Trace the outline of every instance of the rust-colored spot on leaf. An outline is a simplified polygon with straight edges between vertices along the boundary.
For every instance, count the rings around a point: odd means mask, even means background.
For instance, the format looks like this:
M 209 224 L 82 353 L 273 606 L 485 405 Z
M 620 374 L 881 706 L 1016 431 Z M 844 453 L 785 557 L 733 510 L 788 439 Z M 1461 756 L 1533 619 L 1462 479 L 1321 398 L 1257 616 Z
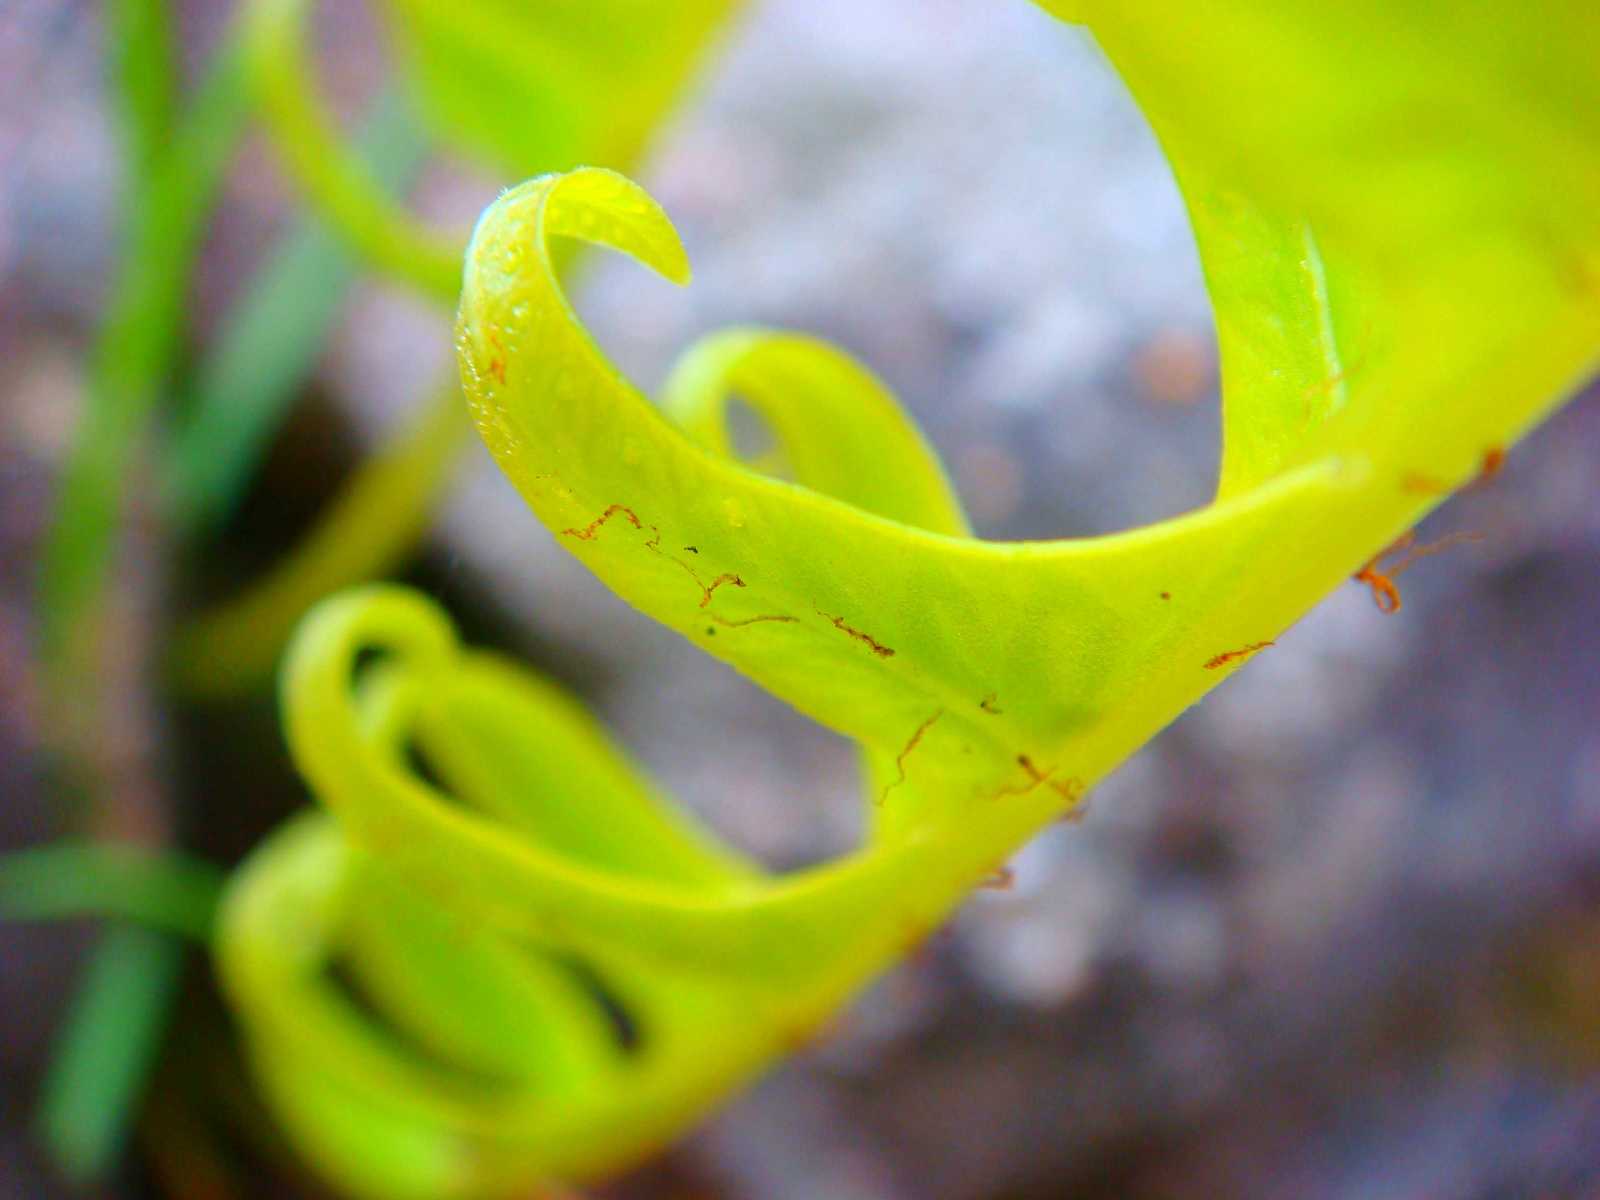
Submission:
M 1075 803 L 1082 798 L 1086 790 L 1084 781 L 1076 777 L 1069 777 L 1065 779 L 1051 781 L 1051 788 L 1069 802 Z
M 774 614 L 758 615 L 741 619 L 730 619 L 710 614 L 709 619 L 724 627 L 731 628 L 739 628 L 763 622 L 790 623 L 797 623 L 797 618 L 788 615 Z
M 489 373 L 503 386 L 506 382 L 506 376 L 507 362 L 504 348 L 496 332 L 492 329 L 488 331 L 488 340 L 494 348 L 495 352 L 490 358 L 488 366 Z
M 840 1022 L 836 1016 L 830 1014 L 822 1018 L 810 1017 L 779 1034 L 779 1041 L 785 1052 L 792 1057 L 816 1048 L 836 1035 Z
M 979 882 L 978 886 L 984 889 L 1004 891 L 1010 891 L 1015 885 L 1015 870 L 1008 865 L 1002 865 L 992 871 Z
M 1273 646 L 1275 642 L 1271 640 L 1266 640 L 1261 642 L 1251 643 L 1239 648 L 1221 653 L 1213 657 L 1204 664 L 1204 668 L 1210 670 L 1216 670 L 1235 662 L 1251 656 L 1263 649 Z
M 1027 776 L 1027 782 L 1021 785 L 1002 788 L 995 795 L 995 799 L 1026 795 L 1048 781 L 1055 768 L 1041 771 L 1027 754 L 1017 754 L 1015 761 Z
M 1353 578 L 1371 588 L 1376 606 L 1385 614 L 1397 613 L 1402 607 L 1401 595 L 1394 580 L 1418 561 L 1458 545 L 1482 541 L 1484 535 L 1471 531 L 1460 531 L 1420 546 L 1415 545 L 1415 532 L 1408 532 L 1363 567 Z M 1398 560 L 1386 566 L 1384 560 L 1396 554 L 1402 555 Z
M 1347 370 L 1340 370 L 1309 386 L 1304 390 L 1302 398 L 1309 415 L 1309 411 L 1312 401 L 1320 397 L 1328 395 L 1345 383 L 1348 374 Z
M 919 967 L 926 966 L 933 956 L 935 937 L 946 933 L 947 927 L 938 927 L 931 929 L 916 921 L 905 921 L 900 931 L 901 952 L 899 957 L 910 965 Z
M 1055 778 L 1056 767 L 1040 769 L 1027 754 L 1018 754 L 1015 760 L 1026 776 L 1026 783 L 1003 788 L 995 794 L 995 799 L 1027 795 L 1042 785 L 1046 785 L 1065 802 L 1069 810 L 1062 819 L 1077 819 L 1072 813 L 1077 809 L 1087 787 L 1080 778 L 1070 777 L 1059 779 Z
M 739 575 L 730 572 L 719 575 L 708 584 L 689 563 L 661 549 L 663 534 L 658 526 L 651 525 L 652 535 L 644 544 L 644 548 L 676 566 L 687 574 L 701 591 L 700 608 L 706 608 L 710 603 L 714 592 L 726 583 L 741 588 L 748 586 Z M 684 547 L 696 554 L 700 552 L 694 547 Z M 793 618 L 762 618 L 789 620 Z
M 642 524 L 636 514 L 629 508 L 620 504 L 612 504 L 598 517 L 583 529 L 569 528 L 562 531 L 563 535 L 574 537 L 580 540 L 591 541 L 597 536 L 598 530 L 619 513 L 624 515 L 635 529 L 642 528 Z
M 819 610 L 819 614 L 829 621 L 838 629 L 854 640 L 862 642 L 872 653 L 881 658 L 886 659 L 894 656 L 896 650 L 881 643 L 870 635 L 849 625 L 843 618 L 824 613 Z
M 906 761 L 919 745 L 927 732 L 944 714 L 944 709 L 939 709 L 922 722 L 912 734 L 896 757 L 897 778 L 885 786 L 879 798 L 880 805 L 887 799 L 889 792 L 903 784 L 907 778 Z
M 1391 578 L 1379 569 L 1379 559 L 1375 558 L 1354 575 L 1353 579 L 1370 587 L 1375 605 L 1386 615 L 1398 612 L 1402 606 L 1402 599 L 1397 587 Z
M 991 691 L 979 701 L 978 707 L 985 712 L 991 715 L 1001 715 L 1003 710 L 998 707 L 997 700 L 997 693 Z
M 1080 822 L 1086 814 L 1087 806 L 1084 800 L 1087 788 L 1083 780 L 1075 777 L 1059 780 L 1055 780 L 1050 783 L 1051 788 L 1066 801 L 1067 807 L 1060 818 L 1063 822 L 1072 823 Z
M 1477 487 L 1486 485 L 1496 478 L 1503 468 L 1506 458 L 1506 452 L 1504 448 L 1499 446 L 1492 446 L 1485 451 L 1482 458 L 1479 474 L 1470 486 Z
M 712 599 L 712 595 L 717 589 L 725 584 L 729 584 L 742 589 L 747 585 L 737 574 L 725 573 L 712 580 L 710 584 L 702 584 L 703 594 L 700 603 L 701 608 L 708 606 Z M 700 582 L 697 577 L 696 582 Z
M 1484 451 L 1478 473 L 1462 490 L 1470 490 L 1486 486 L 1500 473 L 1506 458 L 1506 451 L 1501 446 L 1492 446 Z M 1401 489 L 1409 493 L 1429 496 L 1442 494 L 1450 490 L 1449 485 L 1436 477 L 1418 472 L 1409 472 L 1401 479 Z
M 1400 487 L 1402 491 L 1410 494 L 1426 496 L 1441 495 L 1449 490 L 1448 485 L 1435 477 L 1419 472 L 1407 472 L 1401 479 Z

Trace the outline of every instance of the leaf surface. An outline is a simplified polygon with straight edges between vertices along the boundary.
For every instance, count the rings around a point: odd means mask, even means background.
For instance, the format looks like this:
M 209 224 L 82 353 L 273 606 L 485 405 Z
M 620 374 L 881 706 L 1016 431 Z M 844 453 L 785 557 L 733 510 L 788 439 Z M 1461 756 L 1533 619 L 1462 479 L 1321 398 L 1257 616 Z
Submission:
M 689 263 L 666 215 L 639 186 L 604 168 L 539 177 L 503 195 L 481 219 L 468 252 L 457 331 L 463 387 L 483 440 L 550 534 L 632 604 L 863 748 L 870 832 L 839 860 L 785 875 L 761 872 L 685 821 L 534 680 L 461 648 L 446 618 L 420 597 L 388 588 L 352 593 L 319 606 L 298 635 L 283 682 L 286 720 L 298 765 L 359 850 L 492 942 L 585 963 L 641 1022 L 642 1042 L 618 1063 L 544 974 L 537 1006 L 561 1032 L 532 1032 L 516 1098 L 415 1073 L 334 1008 L 300 1029 L 270 1006 L 315 979 L 253 974 L 295 944 L 272 930 L 295 870 L 264 859 L 238 891 L 230 978 L 273 1063 L 321 1043 L 340 1083 L 332 1091 L 280 1070 L 303 1115 L 334 1094 L 373 1118 L 345 1132 L 325 1103 L 311 1129 L 354 1174 L 359 1138 L 417 1133 L 429 1157 L 386 1194 L 503 1194 L 521 1177 L 594 1174 L 644 1152 L 775 1056 L 946 915 L 967 890 L 1216 682 L 1271 645 L 1296 618 L 1495 457 L 1593 369 L 1600 337 L 1594 20 L 1588 7 L 1546 2 L 1509 20 L 1479 0 L 1451 10 L 1363 1 L 1334 10 L 1239 0 L 1187 10 L 1074 2 L 1151 116 L 1187 200 L 1216 312 L 1225 384 L 1220 484 L 1213 504 L 1140 529 L 1089 539 L 999 543 L 973 538 L 936 456 L 870 371 L 819 341 L 770 330 L 736 329 L 690 348 L 655 406 L 613 367 L 576 317 L 556 274 L 557 247 L 569 239 L 613 248 L 680 283 Z M 365 966 L 415 1035 L 481 1066 L 484 1047 L 456 1019 L 449 989 L 408 979 L 395 963 L 459 961 L 419 923 L 409 948 L 394 931 L 370 933 Z M 482 1028 L 507 1028 L 512 975 L 458 958 L 485 1002 Z M 751 407 L 774 435 L 772 453 L 745 462 L 729 427 L 735 402 Z M 346 877 L 332 871 L 316 887 L 331 922 Z M 403 750 L 420 748 L 436 777 L 419 774 Z M 541 1080 L 561 1103 L 532 1104 Z M 383 1096 L 404 1097 L 383 1121 Z

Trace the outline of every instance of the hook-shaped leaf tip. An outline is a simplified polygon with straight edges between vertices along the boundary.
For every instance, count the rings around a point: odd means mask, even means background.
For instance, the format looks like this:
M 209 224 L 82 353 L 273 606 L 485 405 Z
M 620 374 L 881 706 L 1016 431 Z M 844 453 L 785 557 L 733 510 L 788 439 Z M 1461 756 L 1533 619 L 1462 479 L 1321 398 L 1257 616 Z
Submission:
M 675 228 L 660 205 L 641 187 L 620 173 L 605 168 L 581 167 L 568 172 L 538 176 L 504 192 L 480 217 L 467 248 L 462 307 L 465 312 L 475 295 L 489 297 L 515 284 L 530 251 L 550 270 L 549 237 L 566 237 L 622 251 L 676 285 L 686 285 L 692 276 L 689 260 Z
M 688 283 L 690 272 L 686 253 L 667 215 L 641 187 L 614 171 L 581 167 L 571 172 L 537 177 L 504 193 L 481 216 L 467 249 L 456 330 L 458 360 L 468 406 L 484 440 L 501 463 L 516 458 L 533 437 L 558 459 L 569 451 L 548 441 L 554 427 L 539 408 L 552 404 L 570 413 L 582 408 L 583 382 L 597 372 L 635 405 L 646 408 L 589 337 L 562 288 L 552 238 L 563 237 L 612 248 L 630 256 L 674 283 Z M 588 421 L 604 424 L 614 422 L 616 415 L 604 406 L 589 405 Z

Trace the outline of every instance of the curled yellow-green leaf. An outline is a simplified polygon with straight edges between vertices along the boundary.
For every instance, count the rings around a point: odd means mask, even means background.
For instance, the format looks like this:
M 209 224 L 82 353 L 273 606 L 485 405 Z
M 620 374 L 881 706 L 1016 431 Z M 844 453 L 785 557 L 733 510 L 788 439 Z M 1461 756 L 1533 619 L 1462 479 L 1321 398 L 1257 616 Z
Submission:
M 1326 517 L 1380 504 L 1369 460 L 1330 454 L 1242 496 L 1150 529 L 1087 541 L 1002 545 L 960 536 L 948 510 L 931 530 L 885 516 L 800 483 L 774 479 L 707 450 L 672 425 L 610 367 L 575 319 L 550 266 L 550 240 L 563 234 L 622 248 L 669 276 L 683 274 L 681 251 L 665 218 L 638 188 L 610 172 L 585 171 L 535 181 L 503 196 L 481 221 L 469 259 L 459 330 L 463 376 L 474 418 L 495 457 L 559 540 L 620 594 L 815 717 L 897 763 L 883 802 L 916 827 L 971 815 L 1042 778 L 1040 820 L 1057 811 L 1219 677 L 1214 658 L 1275 638 L 1316 588 L 1324 591 L 1368 553 L 1369 534 Z M 879 441 L 875 478 L 885 488 L 924 487 L 930 473 L 922 444 Z M 1390 525 L 1404 521 L 1402 506 L 1391 504 Z M 1147 703 L 1123 703 L 1136 687 Z
M 616 248 L 678 283 L 689 265 L 666 214 L 624 176 L 593 168 L 537 178 L 503 195 L 481 218 L 467 255 L 457 330 L 463 385 L 477 430 L 549 532 L 630 603 L 863 747 L 867 834 L 838 860 L 781 876 L 760 870 L 675 814 L 565 704 L 511 666 L 462 649 L 444 614 L 413 593 L 369 588 L 324 602 L 299 631 L 284 678 L 285 717 L 296 762 L 342 832 L 309 823 L 260 855 L 223 912 L 225 972 L 281 1111 L 334 1177 L 370 1195 L 500 1195 L 537 1176 L 581 1177 L 614 1167 L 668 1137 L 794 1041 L 934 924 L 1041 824 L 1078 809 L 1086 789 L 1445 497 L 1476 476 L 1593 368 L 1600 345 L 1600 155 L 1592 97 L 1593 9 L 1557 0 L 1508 25 L 1486 0 L 1452 10 L 1368 0 L 1331 10 L 1238 0 L 1187 13 L 1074 3 L 1145 104 L 1185 192 L 1216 313 L 1224 379 L 1220 484 L 1212 504 L 1148 527 L 1090 539 L 995 544 L 972 537 L 936 457 L 876 378 L 841 353 L 800 335 L 737 329 L 690 349 L 655 407 L 608 361 L 574 314 L 554 266 L 564 238 Z M 385 1021 L 452 1065 L 424 1071 L 333 993 L 331 967 L 341 954 L 377 998 Z M 774 435 L 771 454 L 741 462 L 728 423 L 735 399 L 754 409 Z M 637 1022 L 637 1045 L 584 1017 L 602 995 Z M 453 944 L 432 917 L 461 922 L 475 940 Z M 575 993 L 552 963 L 580 969 L 590 991 Z M 481 1025 L 456 1010 L 482 991 Z
M 219 967 L 273 1109 L 318 1168 L 352 1194 L 377 1197 L 511 1196 L 543 1177 L 580 1178 L 613 1169 L 672 1138 L 708 1105 L 810 1033 L 856 985 L 905 947 L 968 881 L 930 887 L 929 868 L 952 847 L 869 847 L 846 863 L 774 878 L 684 819 L 626 764 L 581 709 L 546 683 L 491 656 L 461 650 L 439 610 L 404 589 L 373 587 L 329 600 L 313 611 L 295 645 L 283 695 L 293 751 L 319 797 L 340 818 L 302 817 L 260 848 L 232 884 L 218 920 Z

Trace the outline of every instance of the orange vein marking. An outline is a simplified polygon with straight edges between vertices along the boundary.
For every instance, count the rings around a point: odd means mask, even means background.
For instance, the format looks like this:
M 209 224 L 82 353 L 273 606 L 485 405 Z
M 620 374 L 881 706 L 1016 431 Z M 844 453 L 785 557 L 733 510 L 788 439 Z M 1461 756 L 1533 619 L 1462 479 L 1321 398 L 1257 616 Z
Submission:
M 881 658 L 885 659 L 895 656 L 895 650 L 879 642 L 870 635 L 847 624 L 843 618 L 824 613 L 818 613 L 830 621 L 835 627 L 848 636 L 866 645 L 872 653 Z
M 1064 780 L 1052 782 L 1049 786 L 1071 806 L 1062 816 L 1062 820 L 1070 822 L 1081 821 L 1086 811 L 1086 805 L 1081 802 L 1085 796 L 1086 786 L 1081 779 L 1074 777 Z
M 574 528 L 569 528 L 562 531 L 563 535 L 569 536 L 588 541 L 594 540 L 600 528 L 606 524 L 611 518 L 619 513 L 623 514 L 635 528 L 642 528 L 641 522 L 635 513 L 629 508 L 620 504 L 612 504 L 601 515 L 581 530 Z
M 730 573 L 725 573 L 716 577 L 709 585 L 701 584 L 704 592 L 699 606 L 704 609 L 710 602 L 713 594 L 721 585 L 730 584 L 739 588 L 747 587 L 744 580 L 736 574 Z M 700 582 L 697 576 L 696 583 Z
M 1247 645 L 1237 649 L 1224 652 L 1217 655 L 1204 664 L 1204 668 L 1210 670 L 1218 669 L 1233 662 L 1250 656 L 1265 648 L 1275 645 L 1274 641 L 1268 640 Z
M 1012 796 L 1026 795 L 1048 780 L 1055 769 L 1040 770 L 1026 754 L 1018 754 L 1015 761 L 1028 776 L 1029 782 L 1020 786 L 1003 788 L 995 794 L 995 799 Z
M 1353 576 L 1354 580 L 1365 584 L 1371 588 L 1375 605 L 1386 615 L 1398 612 L 1402 606 L 1401 596 L 1394 579 L 1417 562 L 1459 544 L 1483 541 L 1483 534 L 1470 531 L 1455 532 L 1425 545 L 1415 546 L 1415 532 L 1409 532 L 1375 557 Z M 1383 566 L 1384 559 L 1397 554 L 1403 555 L 1397 561 L 1387 567 Z
M 988 889 L 1006 891 L 1011 890 L 1015 882 L 1015 872 L 1013 868 L 1007 865 L 996 868 L 981 880 L 978 887 Z
M 886 786 L 880 796 L 880 804 L 887 799 L 888 793 L 903 784 L 907 780 L 906 761 L 909 756 L 918 746 L 927 732 L 944 714 L 944 710 L 940 708 L 919 725 L 896 757 L 897 778 Z
M 496 353 L 490 358 L 489 369 L 490 374 L 503 386 L 506 382 L 506 364 L 504 348 L 495 332 L 491 330 L 488 334 L 488 339 L 495 349 Z
M 1419 472 L 1409 472 L 1402 477 L 1400 486 L 1402 491 L 1411 494 L 1428 496 L 1443 494 L 1449 490 L 1448 485 L 1435 477 Z
M 1398 612 L 1402 606 L 1401 595 L 1393 580 L 1379 569 L 1379 559 L 1375 558 L 1353 576 L 1354 581 L 1366 584 L 1370 587 L 1375 605 L 1386 615 Z

